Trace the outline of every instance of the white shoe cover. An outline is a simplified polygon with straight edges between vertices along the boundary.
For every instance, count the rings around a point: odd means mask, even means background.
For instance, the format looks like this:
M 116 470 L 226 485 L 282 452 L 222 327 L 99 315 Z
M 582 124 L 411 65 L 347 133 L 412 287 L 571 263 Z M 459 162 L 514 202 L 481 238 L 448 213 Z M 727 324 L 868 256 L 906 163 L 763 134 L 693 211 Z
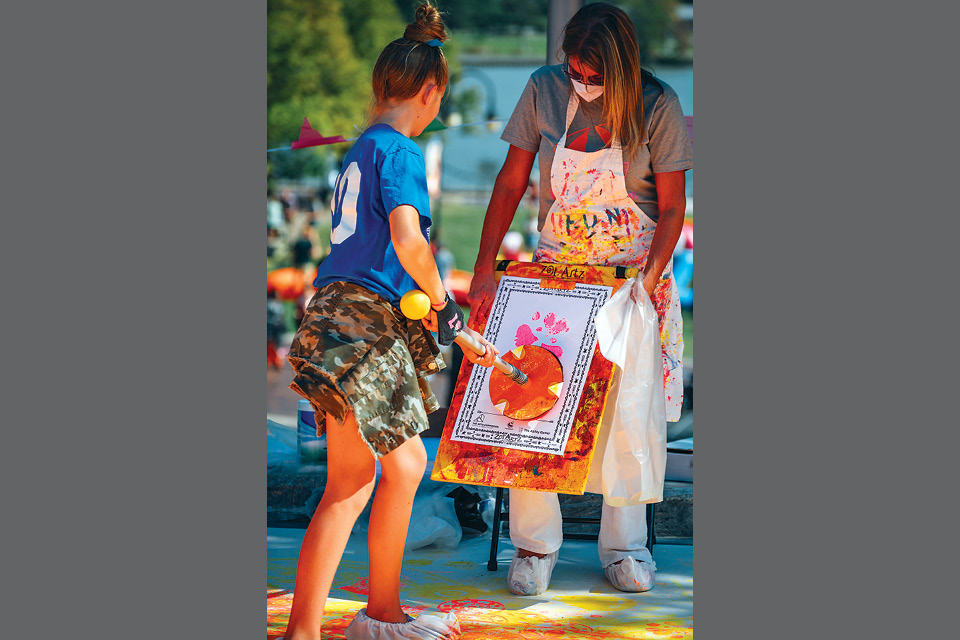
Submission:
M 507 581 L 510 592 L 517 595 L 540 595 L 548 588 L 552 574 L 558 558 L 558 550 L 541 558 L 534 556 L 521 558 L 515 550 L 507 575 Z
M 652 589 L 654 581 L 656 567 L 651 563 L 639 561 L 632 557 L 627 557 L 621 561 L 611 564 L 604 569 L 606 577 L 618 590 L 626 592 L 643 592 Z
M 455 640 L 459 638 L 461 632 L 458 620 L 451 611 L 443 615 L 423 614 L 416 619 L 408 615 L 408 623 L 388 623 L 372 619 L 366 613 L 366 608 L 362 608 L 356 615 L 345 630 L 344 635 L 347 640 Z

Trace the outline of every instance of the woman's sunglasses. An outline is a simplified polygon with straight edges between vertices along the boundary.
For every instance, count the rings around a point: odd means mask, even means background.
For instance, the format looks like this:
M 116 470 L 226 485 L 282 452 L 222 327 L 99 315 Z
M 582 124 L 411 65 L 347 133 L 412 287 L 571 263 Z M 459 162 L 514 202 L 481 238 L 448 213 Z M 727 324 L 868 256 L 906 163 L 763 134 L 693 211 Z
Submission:
M 602 73 L 585 78 L 580 74 L 570 68 L 568 63 L 564 63 L 563 67 L 563 71 L 569 78 L 573 80 L 589 86 L 603 86 L 604 82 L 604 77 Z

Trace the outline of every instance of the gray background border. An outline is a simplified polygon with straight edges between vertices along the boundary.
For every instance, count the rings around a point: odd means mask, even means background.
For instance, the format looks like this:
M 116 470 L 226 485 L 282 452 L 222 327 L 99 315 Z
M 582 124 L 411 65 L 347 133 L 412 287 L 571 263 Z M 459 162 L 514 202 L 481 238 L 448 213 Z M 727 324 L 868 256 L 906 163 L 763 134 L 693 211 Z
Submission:
M 4 451 L 13 600 L 8 633 L 148 638 L 264 636 L 265 454 L 263 443 L 263 259 L 265 6 L 174 1 L 152 6 L 66 3 L 5 10 L 5 115 L 8 290 L 8 438 Z M 906 214 L 936 211 L 927 183 L 915 182 L 918 167 L 946 180 L 938 127 L 939 95 L 946 75 L 913 75 L 945 52 L 923 44 L 953 41 L 939 13 L 918 2 L 901 12 L 821 1 L 789 4 L 741 1 L 699 4 L 697 18 L 697 359 L 698 449 L 695 566 L 697 633 L 707 638 L 871 637 L 917 637 L 931 628 L 945 603 L 950 572 L 937 570 L 948 543 L 935 525 L 913 540 L 891 525 L 893 512 L 927 508 L 912 468 L 899 471 L 904 431 L 936 419 L 920 409 L 949 386 L 914 374 L 928 369 L 910 320 L 926 310 L 921 271 L 896 252 L 930 246 L 935 229 L 909 236 Z M 890 484 L 894 470 L 911 482 Z M 905 119 L 901 105 L 921 113 Z

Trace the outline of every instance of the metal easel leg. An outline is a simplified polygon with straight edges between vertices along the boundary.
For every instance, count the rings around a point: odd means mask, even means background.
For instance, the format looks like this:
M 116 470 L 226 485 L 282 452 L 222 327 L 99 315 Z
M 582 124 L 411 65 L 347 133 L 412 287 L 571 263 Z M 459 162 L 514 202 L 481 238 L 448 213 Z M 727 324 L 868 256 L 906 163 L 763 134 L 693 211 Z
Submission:
M 497 487 L 492 530 L 490 557 L 487 567 L 489 571 L 496 571 L 498 566 L 496 560 L 502 523 L 502 517 L 507 513 L 502 511 L 502 507 L 504 499 L 504 489 Z
M 655 542 L 654 524 L 655 518 L 655 503 L 648 503 L 646 507 L 647 538 L 646 546 L 652 555 Z

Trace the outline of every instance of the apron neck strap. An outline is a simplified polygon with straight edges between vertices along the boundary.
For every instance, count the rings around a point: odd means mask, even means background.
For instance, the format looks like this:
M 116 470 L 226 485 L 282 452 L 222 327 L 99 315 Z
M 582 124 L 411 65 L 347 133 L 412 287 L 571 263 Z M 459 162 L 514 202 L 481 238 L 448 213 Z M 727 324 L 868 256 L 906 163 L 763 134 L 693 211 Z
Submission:
M 566 111 L 564 134 L 564 136 L 571 126 L 578 107 L 578 101 L 575 94 L 575 91 L 571 88 Z

